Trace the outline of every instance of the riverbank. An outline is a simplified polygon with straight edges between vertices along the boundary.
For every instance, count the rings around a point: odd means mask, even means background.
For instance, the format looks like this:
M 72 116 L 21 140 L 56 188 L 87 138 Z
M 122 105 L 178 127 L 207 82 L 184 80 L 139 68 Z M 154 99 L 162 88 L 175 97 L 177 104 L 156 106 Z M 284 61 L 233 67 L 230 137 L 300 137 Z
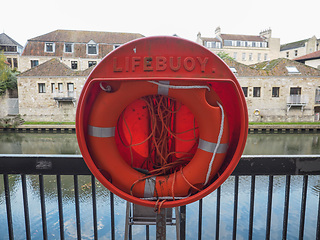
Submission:
M 286 124 L 274 124 L 276 123 L 268 124 L 260 124 L 253 123 L 249 125 L 248 133 L 253 133 L 316 133 L 320 132 L 320 124 L 299 124 L 295 123 L 295 124 L 290 123 Z M 24 124 L 13 128 L 0 128 L 0 132 L 48 132 L 69 133 L 75 133 L 75 124 Z

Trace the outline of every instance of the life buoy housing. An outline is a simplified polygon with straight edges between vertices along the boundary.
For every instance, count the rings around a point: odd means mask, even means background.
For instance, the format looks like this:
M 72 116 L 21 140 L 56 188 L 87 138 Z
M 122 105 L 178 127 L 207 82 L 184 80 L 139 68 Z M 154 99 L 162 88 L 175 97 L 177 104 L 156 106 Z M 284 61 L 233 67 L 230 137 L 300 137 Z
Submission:
M 165 199 L 183 198 L 188 196 L 193 188 L 203 189 L 212 179 L 216 175 L 222 164 L 225 158 L 227 151 L 229 139 L 229 130 L 227 117 L 220 103 L 217 94 L 208 86 L 196 81 L 175 81 L 172 83 L 168 83 L 141 81 L 109 81 L 107 84 L 111 87 L 112 91 L 106 91 L 102 89 L 96 96 L 92 106 L 91 111 L 88 117 L 87 136 L 87 143 L 90 154 L 96 166 L 101 172 L 113 185 L 121 190 L 138 198 Z M 145 96 L 158 94 L 167 96 L 179 101 L 189 108 L 197 121 L 199 128 L 199 140 L 198 147 L 191 161 L 179 171 L 172 174 L 161 176 L 146 175 L 132 168 L 122 157 L 117 147 L 115 139 L 117 122 L 121 114 L 129 104 L 138 99 Z

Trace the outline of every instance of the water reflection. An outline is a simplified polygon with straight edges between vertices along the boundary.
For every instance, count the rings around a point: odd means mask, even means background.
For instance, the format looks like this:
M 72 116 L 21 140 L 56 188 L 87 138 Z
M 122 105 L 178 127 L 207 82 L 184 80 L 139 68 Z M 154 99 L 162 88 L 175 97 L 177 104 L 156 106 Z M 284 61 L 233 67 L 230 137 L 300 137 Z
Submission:
M 319 134 L 249 134 L 244 152 L 245 155 L 297 155 L 320 154 L 320 147 Z
M 75 134 L 48 133 L 0 133 L 0 154 L 80 154 L 80 152 Z
M 63 133 L 0 133 L 0 154 L 81 154 L 77 142 L 76 134 Z M 320 134 L 282 134 L 249 134 L 244 152 L 245 155 L 287 155 L 296 154 L 300 155 L 315 154 L 320 154 L 320 142 L 319 140 Z

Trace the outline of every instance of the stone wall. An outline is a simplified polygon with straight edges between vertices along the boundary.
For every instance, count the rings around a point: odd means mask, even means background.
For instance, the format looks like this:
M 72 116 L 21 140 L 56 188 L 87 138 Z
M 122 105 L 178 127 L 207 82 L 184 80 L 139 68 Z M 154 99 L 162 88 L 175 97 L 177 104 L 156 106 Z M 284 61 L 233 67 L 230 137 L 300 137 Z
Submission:
M 51 121 L 56 122 L 65 121 L 75 121 L 76 109 L 77 102 L 82 88 L 87 77 L 19 77 L 18 80 L 19 89 L 23 89 L 23 91 L 19 91 L 19 111 L 22 118 L 26 121 Z M 68 91 L 67 86 L 69 84 L 73 84 L 73 92 Z M 64 98 L 64 101 L 55 100 Z
M 8 92 L 4 93 L 6 94 L 0 95 L 0 118 L 2 118 L 8 115 L 8 109 L 7 104 L 8 94 L 9 96 Z
M 242 87 L 248 87 L 248 94 L 246 99 L 248 110 L 249 121 L 254 122 L 293 122 L 306 121 L 310 122 L 314 121 L 315 107 L 315 94 L 316 90 L 319 86 L 320 81 L 320 77 L 310 77 L 306 78 L 301 76 L 286 76 L 278 77 L 274 76 L 272 77 L 239 77 L 238 79 Z M 297 87 L 301 88 L 301 98 L 306 101 L 306 106 L 291 106 L 289 109 L 288 101 L 288 97 L 290 97 L 290 87 L 298 88 Z M 279 97 L 272 97 L 272 87 L 279 87 Z M 253 97 L 254 87 L 260 87 L 260 97 Z

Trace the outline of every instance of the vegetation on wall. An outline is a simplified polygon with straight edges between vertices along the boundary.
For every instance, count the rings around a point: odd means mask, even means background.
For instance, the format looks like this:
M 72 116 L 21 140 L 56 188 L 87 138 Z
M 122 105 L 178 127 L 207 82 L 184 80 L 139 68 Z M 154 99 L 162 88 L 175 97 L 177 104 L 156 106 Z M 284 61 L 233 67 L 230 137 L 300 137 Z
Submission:
M 18 73 L 16 70 L 12 70 L 8 65 L 5 57 L 1 51 L 0 54 L 0 95 L 4 94 L 8 88 L 9 91 L 10 89 L 12 90 L 17 88 L 17 77 Z

